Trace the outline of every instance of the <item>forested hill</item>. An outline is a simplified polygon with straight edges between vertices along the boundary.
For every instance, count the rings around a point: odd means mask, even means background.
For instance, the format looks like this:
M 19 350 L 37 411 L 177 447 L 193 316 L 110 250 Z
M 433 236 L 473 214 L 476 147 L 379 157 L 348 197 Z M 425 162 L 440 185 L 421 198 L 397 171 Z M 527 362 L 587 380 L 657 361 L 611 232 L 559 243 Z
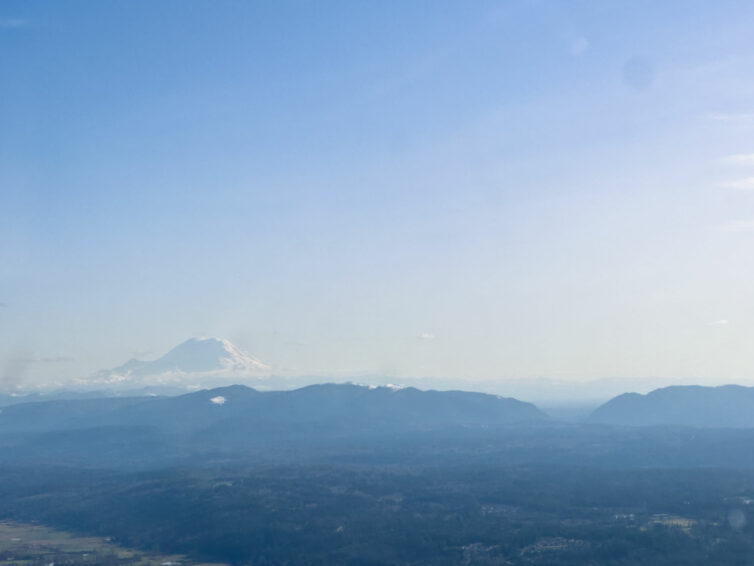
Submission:
M 726 385 L 717 387 L 691 386 L 674 386 L 655 390 L 645 395 L 634 393 L 627 393 L 614 398 L 595 410 L 589 418 L 590 422 L 630 426 L 658 426 L 662 425 L 703 427 L 754 428 L 754 388 L 735 385 Z
M 422 430 L 461 426 L 470 427 L 527 423 L 544 421 L 547 417 L 533 405 L 513 399 L 484 394 L 458 391 L 423 391 L 413 388 L 372 387 L 349 384 L 321 384 L 290 391 L 263 392 L 239 385 L 206 390 L 174 397 L 136 397 L 63 400 L 20 404 L 3 408 L 0 414 L 0 431 L 5 433 L 55 431 L 118 426 L 148 426 L 176 432 L 195 431 L 233 422 L 235 430 L 248 429 L 248 434 L 256 434 L 265 427 L 313 425 L 348 431 L 372 429 L 377 430 Z

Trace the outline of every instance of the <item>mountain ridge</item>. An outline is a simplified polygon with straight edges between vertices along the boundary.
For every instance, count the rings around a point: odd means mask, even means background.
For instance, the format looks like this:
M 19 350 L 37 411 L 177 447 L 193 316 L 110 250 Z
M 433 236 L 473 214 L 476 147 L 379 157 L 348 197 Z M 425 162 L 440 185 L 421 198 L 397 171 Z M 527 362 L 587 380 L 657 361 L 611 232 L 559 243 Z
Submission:
M 287 391 L 260 391 L 244 385 L 235 385 L 203 390 L 172 397 L 111 397 L 107 398 L 43 401 L 7 406 L 0 413 L 0 428 L 6 432 L 75 429 L 101 426 L 148 425 L 177 430 L 195 430 L 230 419 L 240 419 L 252 430 L 255 423 L 273 423 L 283 426 L 295 424 L 323 423 L 343 429 L 376 427 L 385 429 L 442 428 L 448 426 L 487 426 L 547 421 L 546 415 L 532 404 L 517 400 L 480 393 L 457 391 L 423 391 L 412 388 L 369 387 L 350 384 L 318 384 Z
M 720 386 L 678 385 L 657 389 L 646 394 L 626 393 L 619 395 L 597 408 L 587 420 L 592 423 L 632 426 L 679 426 L 725 428 L 754 428 L 754 387 L 730 384 Z

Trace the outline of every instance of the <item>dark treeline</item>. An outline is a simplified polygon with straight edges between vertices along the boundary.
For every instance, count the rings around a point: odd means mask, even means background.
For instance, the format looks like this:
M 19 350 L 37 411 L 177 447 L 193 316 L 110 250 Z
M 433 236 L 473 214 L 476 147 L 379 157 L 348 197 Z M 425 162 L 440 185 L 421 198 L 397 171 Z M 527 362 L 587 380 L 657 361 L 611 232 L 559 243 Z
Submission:
M 245 389 L 226 389 L 227 403 L 216 407 L 209 392 L 166 400 L 120 400 L 93 406 L 91 401 L 4 408 L 4 428 L 0 428 L 0 519 L 40 523 L 85 535 L 100 535 L 142 550 L 240 566 L 292 564 L 435 565 L 664 565 L 750 564 L 754 558 L 754 533 L 750 521 L 754 498 L 754 429 L 613 426 L 601 424 L 565 425 L 541 418 L 536 409 L 509 401 L 462 395 L 427 396 L 415 391 L 401 394 L 348 387 L 334 389 L 338 402 L 325 403 L 333 388 L 311 389 L 285 400 L 287 411 L 258 410 L 258 394 Z M 402 418 L 395 421 L 381 420 L 366 410 L 374 402 Z M 499 409 L 529 416 L 525 425 L 496 415 Z M 454 414 L 445 420 L 436 403 Z M 132 420 L 134 410 L 148 418 Z
M 117 542 L 146 550 L 187 554 L 197 559 L 235 564 L 534 564 L 655 565 L 748 564 L 754 555 L 754 532 L 747 519 L 754 492 L 754 474 L 748 471 L 708 469 L 621 470 L 598 468 L 486 465 L 468 465 L 450 456 L 443 464 L 416 467 L 342 464 L 259 466 L 237 465 L 177 470 L 123 472 L 52 468 L 5 468 L 0 475 L 0 508 L 4 517 L 20 521 L 38 521 L 75 532 L 115 537 Z

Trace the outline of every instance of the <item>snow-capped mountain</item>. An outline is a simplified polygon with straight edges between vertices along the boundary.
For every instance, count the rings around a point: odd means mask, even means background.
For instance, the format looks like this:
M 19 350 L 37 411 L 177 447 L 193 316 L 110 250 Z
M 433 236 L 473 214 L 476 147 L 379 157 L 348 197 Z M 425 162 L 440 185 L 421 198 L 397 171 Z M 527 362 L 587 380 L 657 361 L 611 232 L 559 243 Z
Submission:
M 271 367 L 245 353 L 227 340 L 219 338 L 192 338 L 180 344 L 158 359 L 151 361 L 132 359 L 118 367 L 98 372 L 88 381 L 98 383 L 116 385 L 150 385 L 184 383 L 199 379 L 205 381 L 209 378 L 258 378 L 269 374 Z

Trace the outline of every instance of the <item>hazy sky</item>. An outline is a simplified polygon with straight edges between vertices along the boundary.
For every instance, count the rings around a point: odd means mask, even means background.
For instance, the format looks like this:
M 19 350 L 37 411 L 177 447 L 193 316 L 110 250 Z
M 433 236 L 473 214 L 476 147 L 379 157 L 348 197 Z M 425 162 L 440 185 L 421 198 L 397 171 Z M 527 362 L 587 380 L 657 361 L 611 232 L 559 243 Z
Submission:
M 85 376 L 136 355 L 150 359 L 195 334 L 224 336 L 283 373 L 344 375 L 370 373 L 496 379 L 542 376 L 569 379 L 658 376 L 701 381 L 754 381 L 754 3 L 746 1 L 507 2 L 375 1 L 225 2 L 221 1 L 5 2 L 0 8 L 0 369 L 6 379 L 38 381 Z

